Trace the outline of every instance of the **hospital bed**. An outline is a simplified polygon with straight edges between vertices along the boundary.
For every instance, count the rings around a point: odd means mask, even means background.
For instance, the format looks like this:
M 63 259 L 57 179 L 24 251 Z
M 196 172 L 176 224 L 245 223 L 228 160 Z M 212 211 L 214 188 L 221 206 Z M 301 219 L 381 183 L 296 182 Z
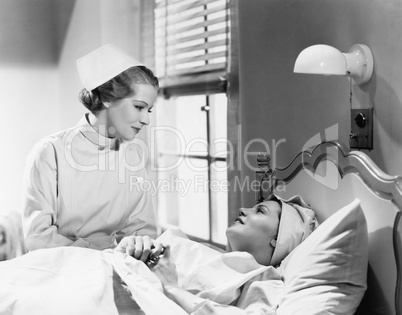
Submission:
M 347 306 L 345 301 L 356 304 L 358 315 L 367 314 L 401 315 L 402 299 L 401 285 L 402 239 L 401 211 L 402 207 L 402 177 L 388 175 L 381 171 L 365 153 L 356 151 L 349 152 L 345 147 L 335 142 L 326 142 L 299 153 L 287 167 L 271 170 L 265 163 L 255 175 L 262 186 L 257 195 L 257 202 L 266 199 L 273 193 L 283 198 L 299 195 L 316 211 L 320 227 L 314 232 L 285 259 L 279 268 L 283 277 L 285 292 L 279 300 L 276 315 L 304 314 L 323 314 L 317 311 L 319 303 L 332 304 L 336 311 L 330 314 L 345 314 L 341 310 Z M 165 297 L 155 281 L 149 274 L 142 275 L 148 268 L 130 257 L 123 258 L 112 253 L 68 247 L 35 251 L 12 261 L 0 263 L 0 314 L 24 314 L 28 308 L 30 314 L 168 314 L 184 314 L 183 310 Z M 202 271 L 195 265 L 204 258 L 222 254 L 198 243 L 191 245 L 191 256 L 183 250 L 182 263 L 184 277 Z M 352 251 L 345 254 L 343 246 Z M 190 278 L 188 285 L 193 285 Z M 349 264 L 356 260 L 357 264 Z M 367 275 L 367 291 L 365 286 Z
M 272 171 L 268 165 L 260 164 L 260 171 L 256 172 L 256 178 L 261 184 L 256 199 L 266 199 L 272 192 L 284 198 L 299 194 L 316 210 L 319 222 L 323 222 L 341 208 L 358 197 L 367 222 L 368 234 L 368 256 L 367 289 L 359 306 L 356 314 L 375 314 L 400 315 L 402 311 L 402 269 L 402 224 L 401 220 L 402 198 L 402 176 L 389 176 L 380 170 L 366 154 L 360 151 L 350 151 L 339 143 L 333 142 L 325 142 L 299 153 L 288 166 Z

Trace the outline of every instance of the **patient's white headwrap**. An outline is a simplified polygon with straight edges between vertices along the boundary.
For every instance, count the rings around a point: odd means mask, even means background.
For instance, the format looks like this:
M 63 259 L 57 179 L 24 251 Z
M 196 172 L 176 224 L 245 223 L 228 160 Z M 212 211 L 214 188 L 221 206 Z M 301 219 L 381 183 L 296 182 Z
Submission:
M 287 200 L 285 200 L 277 196 L 275 196 L 281 204 L 282 209 L 278 232 L 277 240 L 271 261 L 271 266 L 278 266 L 284 258 L 297 246 L 309 236 L 315 229 L 319 225 L 315 217 L 315 213 L 311 208 L 301 197 L 297 195 Z
M 105 83 L 117 75 L 132 67 L 144 65 L 134 58 L 125 53 L 124 51 L 112 44 L 106 44 L 84 56 L 78 59 L 77 60 L 77 67 L 80 79 L 84 87 L 89 91 Z

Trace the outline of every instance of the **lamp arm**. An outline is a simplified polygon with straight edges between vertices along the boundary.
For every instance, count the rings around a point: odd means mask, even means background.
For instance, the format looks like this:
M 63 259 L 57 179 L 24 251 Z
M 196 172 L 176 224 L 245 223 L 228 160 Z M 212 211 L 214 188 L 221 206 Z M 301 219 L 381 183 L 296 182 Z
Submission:
M 373 69 L 373 56 L 369 47 L 365 45 L 361 44 L 354 44 L 350 49 L 348 53 L 344 53 L 347 65 L 347 74 L 352 77 L 355 83 L 359 85 L 363 85 L 369 81 L 372 75 Z

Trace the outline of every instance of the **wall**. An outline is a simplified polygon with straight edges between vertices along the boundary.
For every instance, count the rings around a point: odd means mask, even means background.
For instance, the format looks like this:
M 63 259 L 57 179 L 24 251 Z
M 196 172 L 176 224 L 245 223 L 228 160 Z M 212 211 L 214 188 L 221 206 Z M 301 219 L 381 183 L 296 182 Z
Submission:
M 321 43 L 331 45 L 346 52 L 354 43 L 367 44 L 371 49 L 375 58 L 374 75 L 370 82 L 361 89 L 353 88 L 352 104 L 354 108 L 374 107 L 374 149 L 367 154 L 386 172 L 392 174 L 402 174 L 402 124 L 398 123 L 402 115 L 402 70 L 400 57 L 402 53 L 402 2 L 394 0 L 344 0 L 340 1 L 324 0 L 239 0 L 240 101 L 241 121 L 241 139 L 243 149 L 251 139 L 261 138 L 268 141 L 269 147 L 277 166 L 285 167 L 297 153 L 304 148 L 311 138 L 335 139 L 347 145 L 350 128 L 350 88 L 347 78 L 293 74 L 293 66 L 299 52 L 310 45 Z M 243 180 L 248 177 L 253 178 L 253 172 L 243 159 L 241 174 Z M 243 190 L 241 204 L 246 205 L 254 202 L 254 194 Z M 262 151 L 264 146 L 255 143 L 248 151 Z M 279 144 L 274 152 L 273 140 L 283 142 Z M 251 157 L 249 162 L 254 162 L 255 157 Z
M 111 42 L 136 55 L 141 55 L 139 41 L 141 30 L 139 26 L 142 21 L 140 14 L 142 0 L 122 0 L 116 1 L 96 0 L 1 0 L 0 6 L 0 83 L 2 94 L 0 126 L 3 137 L 0 158 L 0 194 L 1 200 L 0 213 L 10 210 L 21 210 L 21 186 L 26 156 L 35 143 L 42 137 L 62 129 L 74 126 L 86 111 L 78 99 L 78 93 L 82 87 L 76 71 L 76 59 L 105 43 Z M 144 133 L 140 136 L 146 139 L 148 134 Z
M 62 89 L 59 96 L 61 123 L 62 128 L 67 128 L 75 125 L 86 111 L 85 107 L 78 101 L 78 96 L 79 92 L 82 88 L 76 69 L 76 59 L 86 54 L 104 44 L 109 43 L 113 43 L 117 45 L 136 56 L 140 54 L 138 45 L 140 29 L 138 25 L 140 20 L 138 16 L 140 4 L 140 0 L 122 0 L 115 2 L 104 0 L 77 0 L 71 16 L 70 22 L 61 53 L 59 65 L 59 84 Z
M 36 141 L 47 134 L 56 131 L 58 127 L 58 110 L 55 105 L 57 97 L 58 87 L 56 83 L 57 73 L 57 48 L 54 42 L 56 36 L 55 27 L 51 28 L 47 25 L 54 25 L 53 5 L 52 1 L 10 0 L 2 0 L 0 6 L 0 83 L 2 98 L 1 102 L 0 129 L 2 137 L 0 160 L 0 196 L 1 200 L 0 213 L 12 210 L 20 210 L 20 202 L 21 182 L 26 156 Z

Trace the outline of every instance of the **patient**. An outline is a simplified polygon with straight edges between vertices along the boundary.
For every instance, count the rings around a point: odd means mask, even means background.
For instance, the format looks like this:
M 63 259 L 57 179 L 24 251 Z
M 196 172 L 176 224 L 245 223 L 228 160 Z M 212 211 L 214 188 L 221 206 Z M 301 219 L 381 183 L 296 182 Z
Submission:
M 57 314 L 182 314 L 290 314 L 353 314 L 360 302 L 366 289 L 368 250 L 367 224 L 358 199 L 345 206 L 326 220 L 316 229 L 315 213 L 297 196 L 288 200 L 274 199 L 268 200 L 250 209 L 241 209 L 235 223 L 226 230 L 231 251 L 223 253 L 188 239 L 183 232 L 168 229 L 154 241 L 147 237 L 139 238 L 133 237 L 125 238 L 115 250 L 110 249 L 102 251 L 71 246 L 40 249 L 0 263 L 0 314 L 26 315 Z
M 249 260 L 241 260 L 241 266 L 236 266 L 244 272 L 246 266 L 276 266 L 317 227 L 314 211 L 298 196 L 285 200 L 273 196 L 270 200 L 261 203 L 250 209 L 241 208 L 239 214 L 234 223 L 227 229 L 226 234 L 231 252 L 240 252 L 252 254 L 245 257 Z M 242 284 L 243 291 L 238 299 L 233 303 L 236 307 L 223 305 L 195 295 L 179 285 L 179 278 L 172 252 L 171 245 L 153 241 L 154 248 L 150 251 L 148 246 L 142 251 L 142 243 L 149 243 L 149 238 L 145 241 L 138 237 L 127 237 L 122 240 L 115 250 L 125 252 L 140 260 L 147 262 L 148 266 L 161 281 L 165 295 L 174 301 L 189 313 L 206 314 L 221 313 L 226 311 L 232 314 L 238 310 L 243 309 L 269 313 L 276 306 L 266 300 L 271 298 L 266 286 L 278 284 L 274 280 L 280 280 L 280 276 L 274 268 L 266 267 L 263 272 L 252 277 Z M 232 265 L 238 263 L 238 257 L 232 257 L 233 261 L 225 264 Z M 274 281 L 268 284 L 267 280 Z

